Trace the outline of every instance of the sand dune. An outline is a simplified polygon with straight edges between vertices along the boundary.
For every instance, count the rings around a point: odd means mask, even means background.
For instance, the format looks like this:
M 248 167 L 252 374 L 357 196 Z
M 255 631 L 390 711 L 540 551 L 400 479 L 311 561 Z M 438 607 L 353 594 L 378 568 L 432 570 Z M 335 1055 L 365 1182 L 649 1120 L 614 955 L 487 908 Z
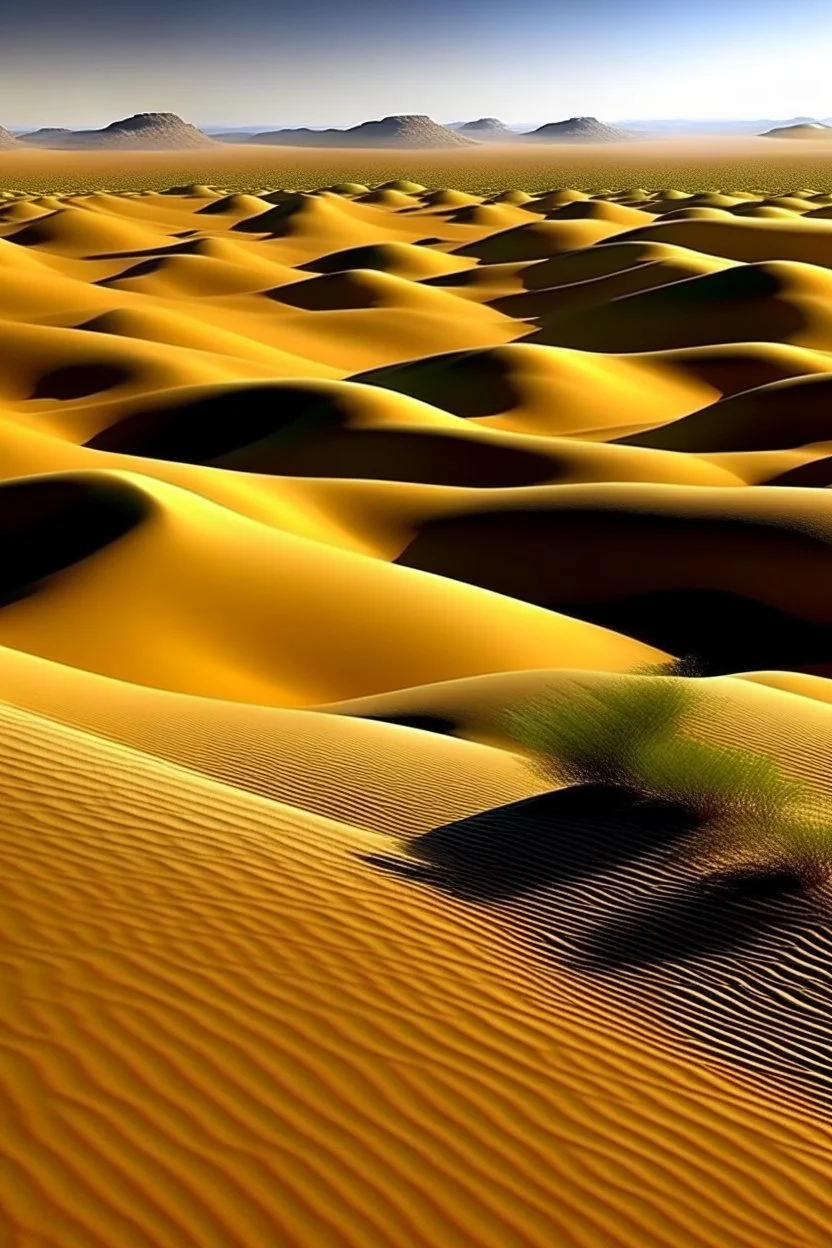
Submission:
M 661 1032 L 616 1003 L 611 1033 L 608 990 L 600 983 L 591 995 L 564 972 L 545 991 L 518 951 L 454 899 L 432 898 L 427 926 L 423 894 L 361 864 L 386 838 L 243 794 L 115 745 L 6 707 L 1 716 L 7 794 L 1 817 L 9 893 L 4 989 L 19 1021 L 2 1064 L 12 1126 L 3 1145 L 18 1177 L 5 1217 L 31 1239 L 90 1243 L 263 1241 L 421 1245 L 428 1225 L 432 1241 L 495 1248 L 511 1239 L 545 1246 L 554 1234 L 581 1242 L 677 1243 L 694 1246 L 817 1242 L 823 1222 L 826 1143 L 821 1127 L 746 1086 L 665 1049 Z M 693 1216 L 684 1145 L 669 1126 L 688 1122 L 698 1141 L 695 1175 L 708 1207 Z M 587 1196 L 607 1172 L 611 1141 L 621 1141 L 614 1151 L 617 1180 L 600 1206 Z M 313 1196 L 321 1184 L 338 1194 L 336 1217 Z M 429 990 L 415 995 L 411 975 L 415 954 Z
M 829 926 L 824 908 L 804 893 L 758 895 L 701 877 L 700 845 L 677 811 L 566 784 L 562 760 L 546 775 L 511 731 L 516 708 L 553 692 L 605 696 L 678 681 L 696 700 L 691 732 L 764 755 L 825 809 L 832 783 L 832 511 L 832 320 L 829 197 L 795 182 L 792 194 L 554 187 L 528 192 L 422 184 L 393 170 L 376 184 L 346 164 L 320 190 L 292 190 L 260 177 L 238 191 L 183 172 L 169 193 L 5 193 L 0 200 L 0 820 L 4 873 L 2 988 L 6 1005 L 0 1072 L 7 1121 L 0 1152 L 11 1176 L 0 1213 L 0 1243 L 30 1247 L 314 1248 L 827 1248 L 830 1207 Z M 669 676 L 667 662 L 692 656 L 699 676 Z
M 357 269 L 374 269 L 399 277 L 416 281 L 462 271 L 470 271 L 471 263 L 455 256 L 405 242 L 387 242 L 343 250 L 319 257 L 297 267 L 302 270 L 319 273 L 339 273 Z
M 823 351 L 832 350 L 832 314 L 829 301 L 832 294 L 832 274 L 813 265 L 780 260 L 745 264 L 740 267 L 696 275 L 661 287 L 623 296 L 621 301 L 573 314 L 557 311 L 545 319 L 532 340 L 552 345 L 609 352 L 656 351 L 717 342 L 771 341 L 788 343 Z
M 18 246 L 41 247 L 50 253 L 88 258 L 113 253 L 147 249 L 167 236 L 167 232 L 108 216 L 102 220 L 99 214 L 92 216 L 76 208 L 61 208 L 54 212 L 39 216 L 36 220 L 4 235 Z
M 772 259 L 804 262 L 825 268 L 832 267 L 832 227 L 821 222 L 807 222 L 802 215 L 783 220 L 756 220 L 742 217 L 666 222 L 662 220 L 622 236 L 626 239 L 666 242 L 697 251 L 745 262 L 765 262 Z
M 520 342 L 488 350 L 449 353 L 358 375 L 354 378 L 417 397 L 465 417 L 517 432 L 562 435 L 580 434 L 593 440 L 623 435 L 629 428 L 648 428 L 687 413 L 718 398 L 786 378 L 829 371 L 827 353 L 765 344 L 689 348 L 624 355 L 606 355 Z
M 52 525 L 78 527 L 77 508 L 90 535 L 80 547 L 62 548 L 43 566 L 35 548 L 32 563 L 11 567 L 4 590 L 9 601 L 0 618 L 0 643 L 108 675 L 175 690 L 269 704 L 299 705 L 486 671 L 537 666 L 622 668 L 662 657 L 658 651 L 589 624 L 558 617 L 518 602 L 495 598 L 465 584 L 449 585 L 432 577 L 270 531 L 169 486 L 121 475 L 105 477 L 99 492 L 98 477 L 36 478 L 0 487 L 0 514 L 7 531 L 19 531 L 27 516 L 35 534 Z M 413 617 L 421 620 L 420 634 L 406 648 L 394 648 L 379 662 L 385 636 L 399 636 Z M 53 483 L 72 492 L 43 516 L 41 498 Z M 325 625 L 336 602 L 340 615 L 341 640 L 335 645 Z M 141 637 L 148 626 L 161 640 L 150 652 L 141 647 Z M 275 571 L 267 592 L 255 570 L 264 563 Z M 124 515 L 130 519 L 129 540 L 116 548 Z M 179 650 L 187 641 L 192 660 L 183 669 Z M 57 613 L 65 623 L 57 636 L 51 622 Z M 211 606 L 226 603 L 222 618 Z M 41 584 L 37 593 L 26 591 L 32 582 Z
M 733 670 L 744 653 L 752 666 L 796 668 L 825 664 L 831 639 L 832 605 L 825 592 L 828 537 L 824 498 L 800 490 L 756 491 L 749 501 L 741 491 L 680 486 L 670 492 L 660 485 L 622 484 L 599 487 L 578 485 L 490 494 L 488 502 L 472 497 L 425 520 L 397 562 L 607 625 L 676 654 L 696 653 L 719 671 Z M 521 548 L 522 560 L 509 555 Z
M 458 249 L 458 254 L 474 257 L 486 263 L 498 263 L 537 260 L 590 245 L 618 232 L 620 228 L 616 223 L 599 220 L 564 221 L 556 220 L 526 223 L 503 230 Z
M 830 411 L 831 378 L 823 373 L 776 381 L 724 398 L 719 402 L 661 428 L 621 439 L 627 444 L 682 451 L 702 452 L 775 450 L 832 441 L 832 419 Z

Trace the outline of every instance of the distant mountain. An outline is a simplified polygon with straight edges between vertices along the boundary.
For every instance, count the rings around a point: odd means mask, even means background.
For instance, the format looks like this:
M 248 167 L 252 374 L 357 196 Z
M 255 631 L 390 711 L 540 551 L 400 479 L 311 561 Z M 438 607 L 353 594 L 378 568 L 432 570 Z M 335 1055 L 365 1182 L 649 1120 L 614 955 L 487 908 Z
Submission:
M 19 146 L 13 135 L 2 127 L 0 127 L 0 150 L 5 150 L 14 148 Z
M 143 113 L 116 121 L 99 130 L 76 131 L 60 129 L 43 129 L 22 137 L 22 141 L 30 146 L 65 149 L 128 148 L 140 150 L 173 150 L 213 146 L 216 141 L 172 113 Z
M 444 148 L 468 146 L 474 141 L 442 125 L 425 115 L 392 115 L 379 120 L 366 122 L 344 130 L 337 129 L 313 130 L 308 128 L 286 129 L 258 134 L 249 139 L 249 143 L 260 144 L 320 147 L 337 147 Z
M 629 119 L 617 121 L 611 124 L 632 132 L 638 132 L 640 137 L 652 136 L 657 138 L 679 135 L 757 135 L 761 132 L 772 128 L 811 123 L 817 120 L 811 117 L 799 116 L 785 119 L 734 119 L 730 118 L 716 119 Z
M 64 145 L 65 141 L 73 136 L 74 131 L 64 128 L 41 128 L 35 131 L 19 133 L 17 137 L 19 141 L 27 146 L 52 148 Z
M 545 142 L 604 143 L 625 141 L 632 137 L 625 131 L 608 125 L 593 117 L 582 116 L 570 118 L 559 122 L 545 124 L 522 136 L 527 140 Z
M 762 137 L 802 140 L 821 139 L 832 138 L 832 126 L 819 122 L 813 121 L 777 127 L 763 132 Z
M 460 134 L 477 140 L 494 142 L 505 141 L 513 141 L 516 137 L 516 133 L 508 128 L 505 123 L 496 118 L 487 117 L 465 122 L 457 123 L 449 128 Z

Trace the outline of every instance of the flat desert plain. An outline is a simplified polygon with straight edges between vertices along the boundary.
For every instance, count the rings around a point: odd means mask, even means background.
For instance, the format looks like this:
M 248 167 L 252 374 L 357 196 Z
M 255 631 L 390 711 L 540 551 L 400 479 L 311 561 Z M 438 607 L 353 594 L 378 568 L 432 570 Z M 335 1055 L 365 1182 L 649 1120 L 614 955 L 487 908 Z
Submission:
M 822 886 L 832 750 L 832 196 L 832 180 L 763 191 L 548 186 L 488 195 L 405 182 L 230 194 L 206 178 L 171 191 L 3 192 L 0 201 L 0 843 L 2 847 L 0 1244 L 8 1248 L 817 1248 L 830 1244 L 832 904 Z M 737 891 L 703 888 L 695 829 L 649 824 L 626 801 L 601 824 L 511 731 L 517 709 L 549 697 L 638 699 L 659 684 L 691 691 L 697 737 L 715 749 L 741 745 L 811 797 L 822 814 L 815 887 Z M 0 170 L 7 186 L 40 154 L 11 154 Z M 694 655 L 697 675 L 669 663 Z
M 544 143 L 520 140 L 504 144 L 487 143 L 448 149 L 319 148 L 219 143 L 208 149 L 167 151 L 93 150 L 60 151 L 21 147 L 0 153 L 0 182 L 5 186 L 38 193 L 101 189 L 164 190 L 176 184 L 213 184 L 244 192 L 276 186 L 310 190 L 347 180 L 375 185 L 399 179 L 486 195 L 517 187 L 535 193 L 559 186 L 594 188 L 674 188 L 692 193 L 715 188 L 757 190 L 764 196 L 803 187 L 832 192 L 832 144 L 831 140 L 684 136 L 674 139 L 608 143 Z

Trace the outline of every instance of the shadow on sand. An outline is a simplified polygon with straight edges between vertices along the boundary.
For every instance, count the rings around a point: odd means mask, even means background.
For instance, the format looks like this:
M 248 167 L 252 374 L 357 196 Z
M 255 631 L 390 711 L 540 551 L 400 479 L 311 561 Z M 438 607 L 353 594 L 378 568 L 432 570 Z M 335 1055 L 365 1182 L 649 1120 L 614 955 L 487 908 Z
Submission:
M 470 903 L 500 907 L 494 919 L 522 934 L 545 963 L 592 977 L 603 976 L 611 988 L 718 1061 L 787 1082 L 832 1111 L 832 1071 L 828 1021 L 832 1014 L 832 928 L 827 905 L 816 895 L 807 895 L 800 879 L 786 868 L 762 868 L 710 875 L 694 858 L 697 830 L 683 810 L 664 803 L 642 801 L 630 791 L 587 784 L 495 808 L 440 827 L 407 842 L 408 857 L 366 857 L 367 863 Z
M 800 929 L 809 930 L 817 911 L 810 899 L 800 893 L 800 882 L 789 875 L 772 874 L 757 881 L 746 879 L 716 883 L 695 878 L 655 894 L 613 918 L 596 925 L 576 935 L 571 963 L 586 970 L 604 971 L 676 963 L 730 954 L 753 947 L 762 936 L 793 938 Z
M 423 879 L 461 899 L 476 901 L 507 901 L 543 889 L 588 877 L 648 854 L 689 835 L 696 827 L 688 813 L 675 804 L 646 800 L 624 787 L 589 783 L 561 789 L 496 808 L 439 827 L 412 839 L 407 846 L 412 859 L 370 857 L 365 861 L 410 878 Z
M 543 923 L 568 927 L 569 962 L 583 969 L 597 971 L 679 962 L 726 953 L 750 946 L 761 936 L 782 930 L 791 934 L 817 918 L 816 905 L 801 892 L 801 881 L 784 869 L 718 876 L 693 876 L 682 865 L 688 855 L 675 851 L 697 832 L 696 820 L 678 804 L 645 799 L 635 792 L 615 785 L 590 784 L 573 786 L 495 808 L 440 826 L 407 842 L 410 857 L 365 856 L 366 863 L 415 882 L 426 883 L 461 900 L 483 903 L 533 902 L 536 894 Z M 600 906 L 582 908 L 572 886 L 595 877 Z

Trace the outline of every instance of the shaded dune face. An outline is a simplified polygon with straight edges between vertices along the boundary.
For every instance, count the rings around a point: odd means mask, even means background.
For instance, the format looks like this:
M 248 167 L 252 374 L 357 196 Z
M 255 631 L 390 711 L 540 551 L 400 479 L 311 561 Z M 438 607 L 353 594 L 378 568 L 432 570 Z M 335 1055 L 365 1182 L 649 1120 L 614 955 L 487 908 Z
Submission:
M 554 313 L 532 340 L 554 345 L 611 352 L 654 351 L 719 342 L 765 341 L 786 342 L 825 349 L 832 340 L 832 324 L 827 309 L 832 277 L 784 261 L 767 264 L 750 264 L 717 273 L 695 276 L 658 289 L 628 295 L 626 304 L 613 303 L 584 314 Z
M 108 391 L 127 382 L 130 378 L 130 372 L 115 365 L 99 364 L 89 364 L 75 365 L 70 364 L 38 377 L 34 388 L 28 397 L 32 399 L 55 400 L 72 400 L 85 398 Z
M 822 374 L 778 381 L 722 399 L 717 403 L 663 427 L 621 438 L 621 443 L 695 453 L 778 450 L 794 448 L 811 443 L 828 441 L 832 435 L 832 380 Z
M 174 392 L 156 399 L 154 404 L 97 433 L 85 444 L 92 449 L 190 464 L 213 464 L 243 472 L 424 482 L 432 484 L 489 487 L 519 486 L 543 482 L 557 474 L 557 464 L 544 454 L 522 446 L 455 437 L 445 428 L 418 430 L 419 406 L 413 403 L 412 425 L 365 428 L 358 423 L 355 391 L 334 383 L 318 385 L 276 383 L 260 386 L 227 386 L 221 391 L 186 390 L 181 397 Z
M 23 479 L 0 485 L 0 536 L 5 550 L 0 581 L 0 602 L 8 605 L 32 594 L 49 578 L 122 538 L 149 516 L 151 507 L 138 489 L 126 483 L 102 480 L 91 474 L 84 479 L 67 476 Z
M 517 737 L 516 711 L 554 694 L 572 703 L 682 687 L 694 709 L 670 741 L 746 748 L 807 792 L 823 838 L 832 824 L 832 509 L 832 257 L 827 198 L 807 187 L 786 195 L 552 186 L 545 192 L 424 186 L 410 160 L 373 186 L 364 169 L 338 164 L 317 191 L 255 183 L 239 193 L 196 179 L 164 193 L 0 193 L 0 924 L 0 1096 L 7 1107 L 0 1162 L 15 1177 L 0 1208 L 0 1244 L 24 1248 L 270 1248 L 828 1248 L 831 1097 L 832 899 L 776 843 L 752 799 L 754 863 L 741 844 L 726 868 L 715 822 L 679 790 L 570 769 L 568 753 L 541 763 Z M 386 119 L 390 130 L 427 133 L 419 117 Z M 161 116 L 125 127 L 170 129 Z
M 315 390 L 271 383 L 266 385 L 227 385 L 222 388 L 186 388 L 183 394 L 164 393 L 149 407 L 121 420 L 91 437 L 86 445 L 93 449 L 189 463 L 208 463 L 229 452 L 273 435 L 279 435 L 296 423 L 311 422 L 314 426 L 316 413 L 326 420 L 326 406 Z
M 680 491 L 678 504 L 652 487 L 621 486 L 601 507 L 585 487 L 548 491 L 534 510 L 515 506 L 513 498 L 483 513 L 461 507 L 453 518 L 428 521 L 398 558 L 399 563 L 479 585 L 612 628 L 674 654 L 696 654 L 711 672 L 722 673 L 742 668 L 812 668 L 832 660 L 832 603 L 826 590 L 829 541 L 827 523 L 816 505 L 801 510 L 800 496 L 791 495 L 778 523 L 764 512 L 755 518 L 740 506 L 732 518 L 728 492 L 715 499 Z

